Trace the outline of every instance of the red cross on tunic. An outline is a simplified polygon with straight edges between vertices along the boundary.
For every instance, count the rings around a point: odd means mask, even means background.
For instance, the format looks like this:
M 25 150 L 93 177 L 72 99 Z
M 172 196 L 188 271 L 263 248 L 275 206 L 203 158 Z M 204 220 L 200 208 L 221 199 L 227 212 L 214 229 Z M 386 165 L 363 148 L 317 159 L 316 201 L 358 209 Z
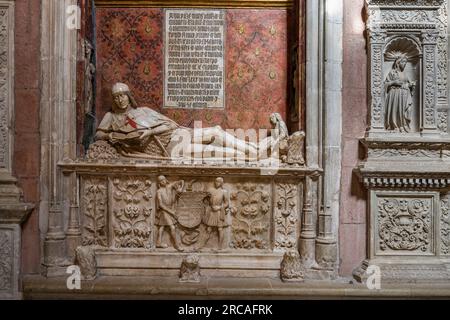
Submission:
M 136 129 L 138 128 L 137 124 L 134 120 L 127 116 L 126 119 L 126 124 L 131 126 L 132 128 Z

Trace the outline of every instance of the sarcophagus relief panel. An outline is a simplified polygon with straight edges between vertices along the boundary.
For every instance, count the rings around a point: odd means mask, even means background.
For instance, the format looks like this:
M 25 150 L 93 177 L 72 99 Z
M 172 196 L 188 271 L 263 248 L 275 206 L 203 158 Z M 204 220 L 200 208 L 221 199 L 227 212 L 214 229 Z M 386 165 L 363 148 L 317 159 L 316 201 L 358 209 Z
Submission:
M 95 246 L 113 249 L 136 249 L 165 252 L 282 252 L 296 248 L 299 236 L 303 189 L 302 179 L 281 181 L 270 178 L 255 178 L 245 183 L 242 178 L 204 177 L 190 177 L 155 175 L 110 175 L 103 176 L 83 175 L 81 184 L 82 242 L 84 246 Z
M 445 194 L 441 196 L 440 219 L 439 223 L 440 225 L 440 253 L 445 256 L 450 256 L 450 206 L 449 208 L 450 203 L 449 194 Z
M 115 178 L 111 179 L 111 209 L 110 211 L 112 220 L 110 232 L 112 240 L 112 246 L 115 248 L 142 248 L 149 249 L 152 244 L 151 237 L 152 233 L 151 226 L 151 222 L 153 207 L 151 202 L 152 198 L 152 184 L 151 180 L 145 177 L 125 177 L 123 178 Z
M 94 176 L 84 178 L 81 189 L 81 212 L 83 213 L 81 217 L 82 233 L 82 242 L 83 246 L 108 246 L 107 232 L 108 226 L 107 222 L 108 212 L 108 179 Z

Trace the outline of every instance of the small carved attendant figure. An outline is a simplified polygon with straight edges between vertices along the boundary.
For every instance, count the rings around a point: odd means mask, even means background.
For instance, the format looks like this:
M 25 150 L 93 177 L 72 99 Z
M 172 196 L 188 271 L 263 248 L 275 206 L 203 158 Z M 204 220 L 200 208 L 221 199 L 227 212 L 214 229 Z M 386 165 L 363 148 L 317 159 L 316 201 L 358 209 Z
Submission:
M 175 208 L 177 194 L 181 192 L 184 186 L 184 181 L 178 181 L 173 183 L 169 183 L 165 176 L 159 176 L 158 181 L 159 187 L 156 196 L 156 216 L 155 225 L 158 226 L 158 231 L 156 243 L 156 248 L 167 248 L 167 245 L 161 243 L 164 231 L 168 226 L 175 250 L 184 251 L 180 246 L 177 238 L 175 225 L 178 223 Z
M 273 157 L 279 155 L 280 150 L 286 147 L 287 142 L 289 138 L 289 133 L 286 125 L 279 113 L 273 113 L 270 117 L 270 121 L 273 127 L 272 130 L 272 135 L 260 141 L 259 146 L 259 157 L 264 158 L 268 156 L 268 155 Z
M 393 67 L 387 76 L 385 83 L 386 93 L 386 109 L 385 128 L 392 131 L 409 132 L 410 128 L 412 105 L 413 104 L 412 95 L 415 86 L 415 82 L 410 81 L 407 77 L 404 71 L 408 61 L 408 57 L 406 54 L 399 52 L 394 52 L 388 54 L 391 59 L 394 59 Z
M 214 187 L 208 190 L 208 195 L 207 199 L 209 206 L 203 219 L 203 223 L 207 226 L 206 236 L 200 248 L 204 246 L 208 241 L 214 228 L 218 231 L 219 243 L 219 248 L 223 250 L 224 242 L 224 229 L 229 226 L 226 215 L 227 216 L 231 209 L 230 206 L 230 199 L 228 191 L 223 188 L 224 179 L 220 177 L 215 180 Z

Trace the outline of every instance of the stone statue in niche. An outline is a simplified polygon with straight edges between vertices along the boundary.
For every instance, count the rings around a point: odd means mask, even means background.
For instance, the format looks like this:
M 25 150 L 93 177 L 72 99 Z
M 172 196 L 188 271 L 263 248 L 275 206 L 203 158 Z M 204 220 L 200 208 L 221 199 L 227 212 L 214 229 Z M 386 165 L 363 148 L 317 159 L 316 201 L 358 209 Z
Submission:
M 229 192 L 223 188 L 224 179 L 220 177 L 215 178 L 214 187 L 208 190 L 207 195 L 205 199 L 208 205 L 202 221 L 206 228 L 205 238 L 198 249 L 200 249 L 205 246 L 209 239 L 213 230 L 217 230 L 219 242 L 219 249 L 224 249 L 224 230 L 229 227 L 227 217 L 231 211 L 230 198 Z
M 151 109 L 143 107 L 139 108 L 132 95 L 128 86 L 122 83 L 117 83 L 112 87 L 113 101 L 113 110 L 105 115 L 97 130 L 96 139 L 109 141 L 118 151 L 121 155 L 126 157 L 159 159 L 163 158 L 167 159 L 179 157 L 179 153 L 183 152 L 182 157 L 197 157 L 197 152 L 201 158 L 205 153 L 205 148 L 211 154 L 216 154 L 221 158 L 256 159 L 257 151 L 257 145 L 237 138 L 219 127 L 204 128 L 197 134 L 193 129 L 182 127 L 167 117 Z
M 392 69 L 387 76 L 385 81 L 386 95 L 385 106 L 386 110 L 385 119 L 385 129 L 392 131 L 398 131 L 402 133 L 406 132 L 410 132 L 411 115 L 413 104 L 413 92 L 416 85 L 416 81 L 411 81 L 404 72 L 408 62 L 408 56 L 406 53 L 398 52 L 390 52 L 386 56 L 394 61 Z
M 158 179 L 158 189 L 156 195 L 156 215 L 155 224 L 158 228 L 156 244 L 156 248 L 167 248 L 168 246 L 162 243 L 163 234 L 166 228 L 169 228 L 170 237 L 172 238 L 174 248 L 181 252 L 184 251 L 181 247 L 177 238 L 176 225 L 178 224 L 178 220 L 175 207 L 177 200 L 177 195 L 182 192 L 184 185 L 184 181 L 179 181 L 170 183 L 165 176 L 160 176 Z
M 95 133 L 95 124 L 96 120 L 94 98 L 94 94 L 93 85 L 95 77 L 96 67 L 92 61 L 93 53 L 93 47 L 89 41 L 85 40 L 84 44 L 85 58 L 84 86 L 84 99 L 85 111 L 84 109 L 85 116 L 84 125 L 83 146 L 86 151 L 89 147 L 94 141 Z
M 298 150 L 296 158 L 301 157 L 300 161 L 295 160 L 295 164 L 304 164 L 303 155 L 303 142 L 298 139 L 290 139 L 286 125 L 279 114 L 273 114 L 270 119 L 273 126 L 273 134 L 259 142 L 250 142 L 240 139 L 219 127 L 196 129 L 183 127 L 167 117 L 151 109 L 144 107 L 138 108 L 128 86 L 122 83 L 117 83 L 112 87 L 113 101 L 113 110 L 105 115 L 97 130 L 96 137 L 97 142 L 90 147 L 87 156 L 91 159 L 97 159 L 104 153 L 96 149 L 105 150 L 105 142 L 116 150 L 120 156 L 132 158 L 186 160 L 190 159 L 213 160 L 236 160 L 248 162 L 277 158 L 286 163 L 287 155 L 289 150 Z M 112 159 L 117 159 L 113 152 L 108 152 Z M 300 136 L 304 139 L 304 132 Z

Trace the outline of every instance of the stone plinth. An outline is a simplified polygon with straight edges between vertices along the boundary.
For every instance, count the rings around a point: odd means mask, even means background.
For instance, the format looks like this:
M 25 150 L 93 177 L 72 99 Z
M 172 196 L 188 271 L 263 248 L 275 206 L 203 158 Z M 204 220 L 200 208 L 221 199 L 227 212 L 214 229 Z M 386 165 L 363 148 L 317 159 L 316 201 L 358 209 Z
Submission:
M 34 207 L 33 205 L 20 202 L 20 191 L 15 184 L 16 180 L 5 174 L 0 174 L 0 261 L 2 262 L 0 266 L 0 299 L 21 299 L 21 294 L 19 285 L 21 254 L 21 225 L 27 218 Z

